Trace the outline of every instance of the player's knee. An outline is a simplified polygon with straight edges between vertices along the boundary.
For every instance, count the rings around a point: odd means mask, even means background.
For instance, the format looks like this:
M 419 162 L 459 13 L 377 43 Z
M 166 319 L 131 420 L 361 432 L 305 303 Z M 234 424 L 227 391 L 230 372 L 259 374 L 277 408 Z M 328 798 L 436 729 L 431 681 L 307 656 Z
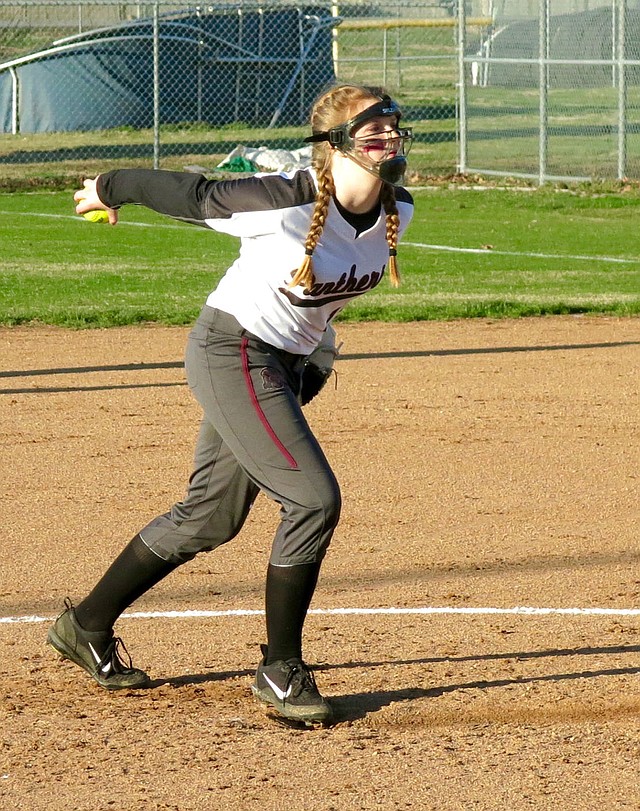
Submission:
M 322 523 L 325 530 L 333 531 L 339 522 L 342 505 L 342 500 L 339 486 L 335 480 L 327 487 L 321 495 L 321 503 L 318 512 L 322 517 Z
M 191 560 L 200 553 L 212 551 L 233 539 L 240 532 L 247 514 L 234 516 L 229 513 L 219 512 L 205 520 L 195 520 L 191 515 L 182 521 L 175 508 L 171 512 L 157 518 L 144 528 L 144 540 L 154 552 L 168 561 L 178 564 L 182 564 Z
M 308 513 L 308 531 L 309 537 L 315 537 L 315 560 L 321 560 L 325 555 L 335 530 L 339 522 L 342 505 L 341 494 L 337 482 L 334 487 L 330 488 L 324 492 L 322 500 L 319 506 Z
M 282 521 L 277 530 L 272 551 L 271 562 L 275 565 L 288 566 L 312 563 L 321 561 L 325 555 L 340 517 L 341 505 L 341 495 L 337 483 L 331 483 L 330 486 L 319 487 L 307 504 L 290 503 L 284 512 Z

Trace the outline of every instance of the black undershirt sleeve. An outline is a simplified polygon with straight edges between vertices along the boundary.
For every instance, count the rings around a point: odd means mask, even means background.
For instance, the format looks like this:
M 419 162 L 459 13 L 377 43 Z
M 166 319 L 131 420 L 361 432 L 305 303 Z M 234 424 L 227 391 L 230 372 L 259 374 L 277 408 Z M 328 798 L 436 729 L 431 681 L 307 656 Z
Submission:
M 101 201 L 109 207 L 118 208 L 126 204 L 139 204 L 171 217 L 203 225 L 206 219 L 226 219 L 236 213 L 252 211 L 265 211 L 305 204 L 315 199 L 315 189 L 309 173 L 302 171 L 289 178 L 278 175 L 242 178 L 235 180 L 209 180 L 202 175 L 191 173 L 141 169 L 121 169 L 102 174 L 98 177 L 97 190 Z

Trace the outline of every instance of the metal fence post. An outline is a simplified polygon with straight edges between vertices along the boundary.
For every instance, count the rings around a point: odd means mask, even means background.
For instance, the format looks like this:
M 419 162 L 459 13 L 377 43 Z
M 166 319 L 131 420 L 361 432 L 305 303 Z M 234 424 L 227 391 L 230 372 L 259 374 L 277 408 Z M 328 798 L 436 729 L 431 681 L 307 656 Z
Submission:
M 382 57 L 383 65 L 383 77 L 382 82 L 384 88 L 387 84 L 387 73 L 388 51 L 388 28 L 384 26 L 383 31 L 383 59 Z
M 340 76 L 340 64 L 339 60 L 340 56 L 339 49 L 339 37 L 337 25 L 332 28 L 332 56 L 334 72 L 335 76 Z M 331 6 L 331 16 L 337 19 L 340 15 L 338 2 L 334 2 Z
M 626 0 L 614 0 L 614 9 L 617 1 L 617 41 L 618 107 L 618 164 L 617 175 L 620 180 L 626 177 L 627 149 L 627 77 L 626 54 Z
M 16 135 L 19 131 L 19 81 L 17 72 L 15 67 L 11 67 L 9 71 L 11 79 L 12 91 L 11 114 L 11 134 Z
M 618 47 L 617 41 L 618 31 L 617 8 L 617 4 L 616 0 L 611 0 L 612 4 L 611 11 L 612 18 L 611 25 L 611 32 L 612 46 L 611 50 L 612 68 L 612 87 L 617 87 L 617 69 Z
M 545 183 L 547 168 L 548 136 L 548 84 L 549 72 L 548 68 L 549 48 L 549 0 L 540 0 L 539 5 L 539 133 L 539 170 L 538 177 L 540 186 Z
M 457 117 L 458 149 L 458 172 L 463 175 L 466 171 L 468 158 L 467 153 L 467 112 L 465 66 L 464 58 L 466 37 L 465 33 L 466 25 L 465 2 L 462 0 L 458 0 L 457 17 L 457 48 L 458 70 Z
M 159 169 L 160 161 L 160 105 L 159 82 L 159 2 L 156 0 L 153 7 L 153 169 Z

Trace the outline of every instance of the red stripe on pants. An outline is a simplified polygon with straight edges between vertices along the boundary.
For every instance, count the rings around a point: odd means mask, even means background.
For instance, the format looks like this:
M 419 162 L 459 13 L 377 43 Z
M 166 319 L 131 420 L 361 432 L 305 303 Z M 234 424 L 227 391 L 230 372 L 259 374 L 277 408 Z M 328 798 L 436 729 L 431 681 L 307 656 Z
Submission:
M 241 342 L 241 349 L 243 372 L 248 391 L 255 410 L 263 426 L 274 443 L 287 461 L 290 467 L 294 469 L 298 468 L 297 462 L 282 443 L 267 418 L 258 400 L 252 380 L 250 375 L 247 349 L 248 343 L 247 339 L 243 338 Z

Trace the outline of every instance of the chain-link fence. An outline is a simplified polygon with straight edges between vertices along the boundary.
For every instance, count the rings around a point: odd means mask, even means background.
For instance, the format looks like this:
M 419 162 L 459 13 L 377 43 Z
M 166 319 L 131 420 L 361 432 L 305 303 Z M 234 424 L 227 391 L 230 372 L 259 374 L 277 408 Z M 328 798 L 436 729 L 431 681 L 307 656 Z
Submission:
M 493 20 L 479 47 L 465 43 L 461 51 L 460 116 L 460 170 L 499 175 L 519 175 L 540 181 L 563 179 L 640 178 L 640 1 L 634 0 L 493 0 L 487 10 Z M 462 18 L 466 9 L 459 9 Z
M 452 172 L 456 162 L 456 21 L 450 0 L 393 4 L 319 2 L 303 6 L 292 0 L 274 0 L 259 5 L 252 1 L 196 6 L 163 0 L 136 5 L 109 0 L 0 2 L 0 178 L 74 177 L 115 166 L 148 165 L 164 168 L 200 167 L 210 172 L 226 159 L 226 169 L 243 168 L 243 161 L 228 160 L 239 153 L 282 164 L 284 149 L 296 154 L 308 129 L 306 123 L 313 98 L 333 78 L 386 86 L 401 104 L 417 135 L 412 157 L 412 169 L 420 174 Z
M 527 177 L 535 180 L 640 177 L 640 0 L 401 0 L 386 2 L 322 0 L 304 6 L 295 0 L 235 0 L 203 6 L 165 0 L 134 4 L 108 0 L 0 1 L 0 184 L 69 180 L 115 166 L 195 167 L 211 173 L 224 161 L 224 169 L 279 168 L 299 159 L 310 106 L 317 93 L 333 79 L 385 86 L 399 100 L 416 135 L 409 180 L 458 171 Z

